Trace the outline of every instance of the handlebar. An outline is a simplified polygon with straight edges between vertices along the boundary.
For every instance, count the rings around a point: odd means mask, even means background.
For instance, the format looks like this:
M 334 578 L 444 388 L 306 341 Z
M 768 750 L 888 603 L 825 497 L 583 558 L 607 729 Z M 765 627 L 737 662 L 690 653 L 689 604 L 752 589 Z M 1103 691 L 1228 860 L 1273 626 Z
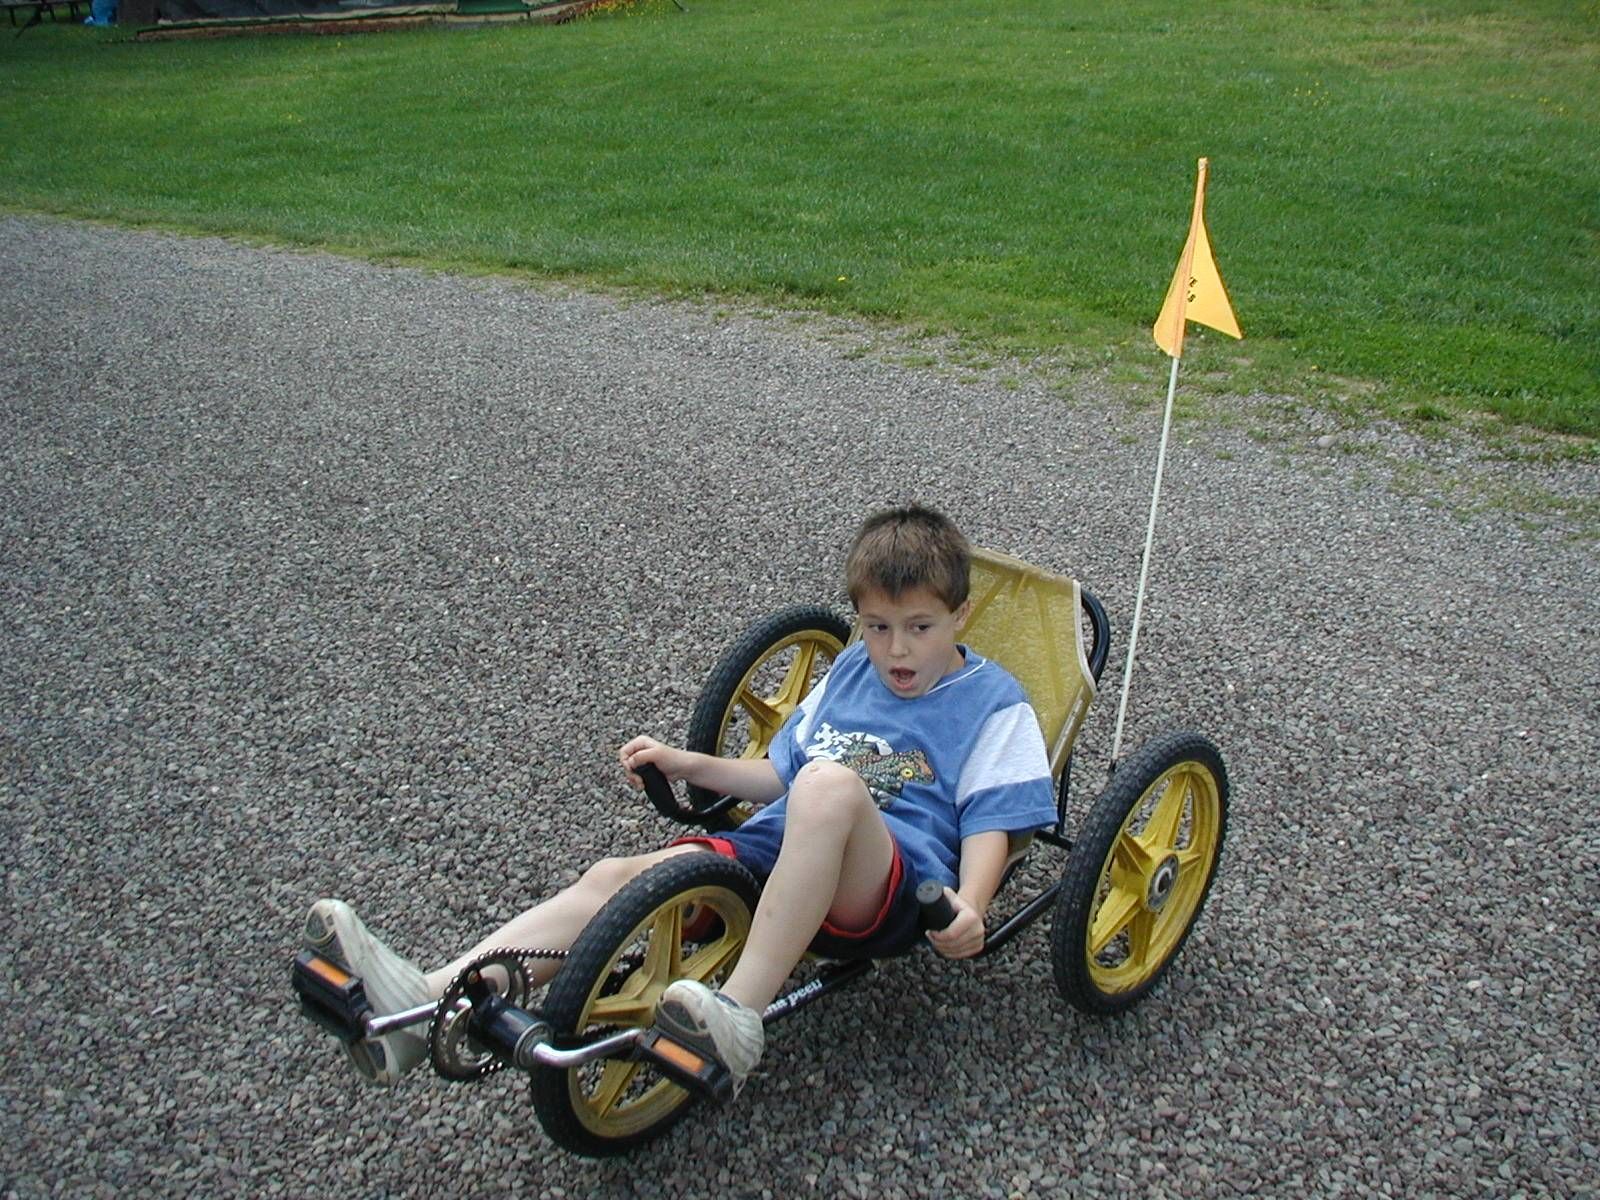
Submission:
M 657 766 L 647 763 L 639 766 L 634 773 L 641 779 L 647 797 L 658 812 L 668 819 L 680 824 L 712 827 L 712 822 L 741 802 L 737 796 L 726 796 L 702 808 L 696 808 L 680 803 L 671 784 Z
M 945 893 L 944 885 L 937 880 L 929 879 L 919 884 L 916 890 L 916 895 L 921 911 L 924 928 L 937 931 L 945 929 L 956 919 L 956 910 Z
M 640 765 L 635 772 L 642 781 L 647 797 L 658 810 L 669 817 L 675 816 L 681 811 L 671 786 L 660 769 L 652 763 Z

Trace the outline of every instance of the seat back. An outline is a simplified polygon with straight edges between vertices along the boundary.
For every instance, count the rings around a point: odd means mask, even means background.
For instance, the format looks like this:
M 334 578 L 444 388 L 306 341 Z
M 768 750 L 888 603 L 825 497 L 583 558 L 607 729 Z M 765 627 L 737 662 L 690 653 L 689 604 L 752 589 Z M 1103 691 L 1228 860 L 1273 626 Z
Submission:
M 973 607 L 962 639 L 981 655 L 999 662 L 1021 682 L 1039 718 L 1054 775 L 1060 776 L 1096 691 L 1085 648 L 1080 590 L 1076 580 L 1047 572 L 1010 555 L 974 547 L 972 561 L 970 596 Z

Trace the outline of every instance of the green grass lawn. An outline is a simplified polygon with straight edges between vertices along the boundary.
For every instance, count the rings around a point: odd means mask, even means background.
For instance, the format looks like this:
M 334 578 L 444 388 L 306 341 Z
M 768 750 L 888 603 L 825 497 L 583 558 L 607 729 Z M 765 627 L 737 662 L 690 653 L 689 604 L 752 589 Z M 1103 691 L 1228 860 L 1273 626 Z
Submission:
M 688 14 L 660 2 L 572 25 L 135 43 L 114 32 L 47 26 L 0 38 L 0 206 L 251 236 L 457 268 L 573 277 L 658 290 L 747 294 L 955 332 L 985 352 L 1047 357 L 1057 370 L 1108 364 L 1160 378 L 1163 361 L 1147 336 L 1186 233 L 1197 156 L 1210 157 L 1209 229 L 1247 341 L 1193 337 L 1185 368 L 1211 387 L 1338 399 L 1436 418 L 1476 410 L 1555 432 L 1600 435 L 1600 6 L 1590 0 L 1250 0 L 1089 2 L 1085 0 L 688 0 Z

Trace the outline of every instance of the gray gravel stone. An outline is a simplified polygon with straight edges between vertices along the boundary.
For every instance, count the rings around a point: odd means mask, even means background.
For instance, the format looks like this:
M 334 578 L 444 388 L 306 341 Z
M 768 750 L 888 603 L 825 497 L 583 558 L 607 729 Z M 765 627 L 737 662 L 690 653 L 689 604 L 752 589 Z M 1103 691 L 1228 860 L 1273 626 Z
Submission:
M 667 832 L 618 780 L 611 749 L 635 730 L 679 738 L 705 670 L 742 625 L 793 599 L 837 600 L 840 547 L 865 510 L 916 496 L 952 511 L 976 539 L 1085 579 L 1124 632 L 1131 612 L 1159 414 L 1116 401 L 1091 374 L 1068 390 L 891 364 L 886 331 L 841 321 L 450 278 L 305 254 L 34 219 L 0 218 L 0 381 L 5 435 L 0 457 L 0 802 L 10 1054 L 0 1081 L 0 1195 L 872 1196 L 1593 1196 L 1600 1168 L 1594 1047 L 1600 848 L 1590 775 L 1598 754 L 1596 468 L 1557 460 L 1485 461 L 1470 441 L 1340 429 L 1256 397 L 1239 421 L 1178 426 L 1129 722 L 1130 745 L 1169 725 L 1202 728 L 1223 746 L 1235 786 L 1231 839 L 1213 901 L 1166 984 L 1124 1020 L 1098 1023 L 1064 1009 L 1053 991 L 1045 926 L 978 965 L 897 960 L 866 986 L 784 1024 L 743 1100 L 618 1163 L 575 1160 L 550 1146 L 511 1080 L 458 1089 L 422 1076 L 389 1093 L 363 1089 L 290 1004 L 286 970 L 304 908 L 320 894 L 348 895 L 400 947 L 437 962 L 601 854 L 655 844 Z M 1121 655 L 1081 744 L 1082 797 L 1103 784 Z M 1039 860 L 1024 883 L 1043 887 L 1060 865 Z

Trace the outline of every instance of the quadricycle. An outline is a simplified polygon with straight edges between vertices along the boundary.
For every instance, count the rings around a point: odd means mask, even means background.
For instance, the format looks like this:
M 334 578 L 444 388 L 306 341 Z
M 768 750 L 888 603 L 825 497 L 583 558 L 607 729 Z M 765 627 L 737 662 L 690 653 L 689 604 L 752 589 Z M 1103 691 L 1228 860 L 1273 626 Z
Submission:
M 426 1024 L 432 1066 L 445 1079 L 466 1082 L 508 1069 L 526 1072 L 536 1115 L 554 1142 L 590 1157 L 616 1154 L 660 1135 L 704 1100 L 724 1100 L 732 1088 L 724 1071 L 655 1025 L 656 1004 L 669 982 L 686 977 L 716 985 L 738 960 L 760 893 L 754 877 L 731 858 L 708 852 L 675 856 L 632 880 L 605 905 L 566 952 L 512 946 L 477 957 L 434 1003 L 387 1015 L 375 1015 L 360 980 L 335 962 L 303 950 L 293 962 L 292 982 L 305 1014 L 340 1040 L 354 1041 Z M 1075 581 L 995 551 L 974 551 L 970 614 L 963 638 L 978 653 L 1001 663 L 1024 685 L 1040 721 L 1056 786 L 1056 826 L 1012 841 L 1008 881 L 993 905 L 982 957 L 999 953 L 1048 912 L 1054 981 L 1065 1003 L 1087 1014 L 1110 1017 L 1144 999 L 1168 969 L 1198 919 L 1216 873 L 1228 818 L 1229 784 L 1222 756 L 1210 738 L 1190 730 L 1164 733 L 1117 761 L 1072 837 L 1067 827 L 1073 750 L 1110 651 L 1111 629 L 1103 604 Z M 685 746 L 705 753 L 758 758 L 853 635 L 849 621 L 825 605 L 801 604 L 770 615 L 747 630 L 715 664 L 692 712 Z M 646 794 L 666 821 L 715 833 L 749 817 L 744 803 L 689 786 L 681 796 L 652 768 L 645 768 Z M 762 1014 L 768 1027 L 873 973 L 874 960 L 813 961 Z M 1059 855 L 1059 875 L 1037 895 L 1012 898 L 1015 871 L 1027 855 Z M 919 889 L 926 926 L 940 929 L 950 918 L 941 887 Z M 560 970 L 542 990 L 530 984 L 532 963 L 561 958 Z

